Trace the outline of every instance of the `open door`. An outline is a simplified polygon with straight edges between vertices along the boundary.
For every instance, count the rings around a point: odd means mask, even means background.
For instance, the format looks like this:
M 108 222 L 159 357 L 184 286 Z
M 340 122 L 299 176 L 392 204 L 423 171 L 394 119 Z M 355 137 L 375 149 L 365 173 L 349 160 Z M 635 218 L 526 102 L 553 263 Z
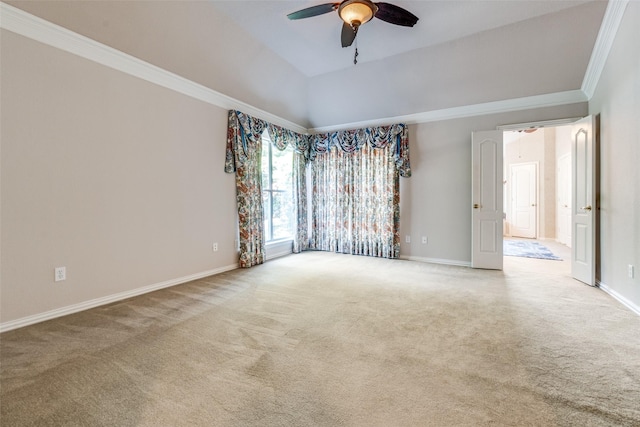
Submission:
M 595 172 L 596 149 L 594 130 L 596 129 L 594 117 L 588 116 L 574 123 L 571 134 L 572 138 L 572 252 L 572 277 L 591 286 L 595 286 L 595 258 L 596 226 L 595 222 L 596 214 L 596 191 Z
M 503 173 L 503 131 L 487 131 L 473 132 L 472 137 L 472 249 L 471 263 L 473 268 L 496 269 L 502 270 L 503 266 Z

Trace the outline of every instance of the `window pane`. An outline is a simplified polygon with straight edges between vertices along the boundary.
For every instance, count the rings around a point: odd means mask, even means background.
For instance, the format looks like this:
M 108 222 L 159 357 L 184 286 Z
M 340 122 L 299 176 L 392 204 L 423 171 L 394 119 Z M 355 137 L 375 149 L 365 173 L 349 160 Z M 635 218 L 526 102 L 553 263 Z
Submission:
M 272 215 L 273 227 L 273 239 L 280 239 L 290 237 L 292 236 L 293 224 L 293 202 L 290 191 L 288 192 L 273 192 L 273 211 Z
M 269 140 L 265 141 L 263 136 L 262 152 L 261 159 L 261 168 L 262 178 L 261 176 L 263 190 L 267 190 L 270 189 L 269 172 L 270 163 L 269 162 L 270 148 L 271 144 Z
M 292 180 L 293 156 L 291 147 L 287 147 L 287 149 L 281 151 L 276 148 L 272 148 L 272 170 L 273 190 L 282 190 L 290 192 L 292 188 Z
M 265 241 L 272 240 L 271 225 L 271 206 L 270 191 L 263 191 L 263 201 L 264 223 L 264 233 L 265 233 L 264 237 Z
M 265 239 L 266 242 L 280 239 L 291 238 L 293 234 L 294 215 L 293 200 L 293 147 L 288 147 L 282 151 L 273 146 L 266 130 L 262 136 L 262 167 L 261 174 L 263 194 Z

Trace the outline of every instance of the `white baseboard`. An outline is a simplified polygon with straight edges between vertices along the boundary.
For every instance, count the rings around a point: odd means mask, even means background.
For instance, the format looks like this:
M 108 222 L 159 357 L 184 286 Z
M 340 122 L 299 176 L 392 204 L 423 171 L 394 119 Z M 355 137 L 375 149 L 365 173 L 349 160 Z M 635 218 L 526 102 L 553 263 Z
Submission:
M 605 292 L 611 296 L 636 314 L 640 316 L 640 307 L 636 305 L 620 294 L 616 291 L 612 289 L 605 284 L 599 281 L 596 281 L 596 285 Z
M 271 260 L 280 257 L 292 254 L 293 252 L 290 248 L 289 250 L 285 250 L 274 253 L 270 253 L 269 255 L 265 257 L 265 260 Z
M 0 323 L 0 333 L 49 320 L 115 302 L 147 293 L 199 279 L 239 268 L 238 264 L 231 265 L 190 275 L 146 286 L 128 291 L 102 297 L 45 312 L 2 323 Z
M 468 267 L 471 267 L 471 262 L 467 262 L 463 261 L 446 259 L 433 258 L 410 256 L 405 256 L 401 255 L 399 259 L 421 262 L 439 264 Z

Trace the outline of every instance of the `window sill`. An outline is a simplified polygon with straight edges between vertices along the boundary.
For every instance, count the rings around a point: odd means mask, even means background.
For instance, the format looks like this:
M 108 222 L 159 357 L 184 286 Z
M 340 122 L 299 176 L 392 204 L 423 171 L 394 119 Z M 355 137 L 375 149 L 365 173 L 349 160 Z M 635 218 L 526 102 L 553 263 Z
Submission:
M 279 239 L 270 241 L 265 244 L 266 247 L 270 247 L 283 244 L 289 243 L 293 243 L 293 239 L 291 238 L 282 238 L 284 239 Z
M 272 259 L 290 254 L 293 252 L 293 239 L 289 238 L 284 238 L 286 239 L 275 240 L 265 244 L 265 256 L 266 260 Z

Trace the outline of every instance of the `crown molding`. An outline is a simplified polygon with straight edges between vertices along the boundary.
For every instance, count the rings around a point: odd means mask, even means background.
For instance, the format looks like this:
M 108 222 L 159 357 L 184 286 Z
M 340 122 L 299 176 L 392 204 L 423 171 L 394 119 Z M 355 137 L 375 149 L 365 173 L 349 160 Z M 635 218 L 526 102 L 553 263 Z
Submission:
M 395 123 L 415 124 L 492 114 L 531 109 L 548 107 L 578 103 L 588 101 L 586 95 L 580 90 L 568 91 L 483 103 L 437 110 L 413 114 L 344 124 L 333 126 L 320 127 L 309 129 L 309 133 L 323 133 L 346 129 L 353 129 L 389 125 Z
M 307 132 L 306 128 L 297 124 L 216 91 L 101 43 L 40 18 L 5 3 L 0 2 L 0 28 L 4 29 L 28 38 L 73 54 L 108 67 L 125 73 L 210 104 L 227 110 L 235 109 L 303 134 Z
M 628 0 L 609 0 L 606 9 L 600 29 L 585 74 L 581 88 L 589 100 L 593 97 L 608 56 L 624 14 Z

